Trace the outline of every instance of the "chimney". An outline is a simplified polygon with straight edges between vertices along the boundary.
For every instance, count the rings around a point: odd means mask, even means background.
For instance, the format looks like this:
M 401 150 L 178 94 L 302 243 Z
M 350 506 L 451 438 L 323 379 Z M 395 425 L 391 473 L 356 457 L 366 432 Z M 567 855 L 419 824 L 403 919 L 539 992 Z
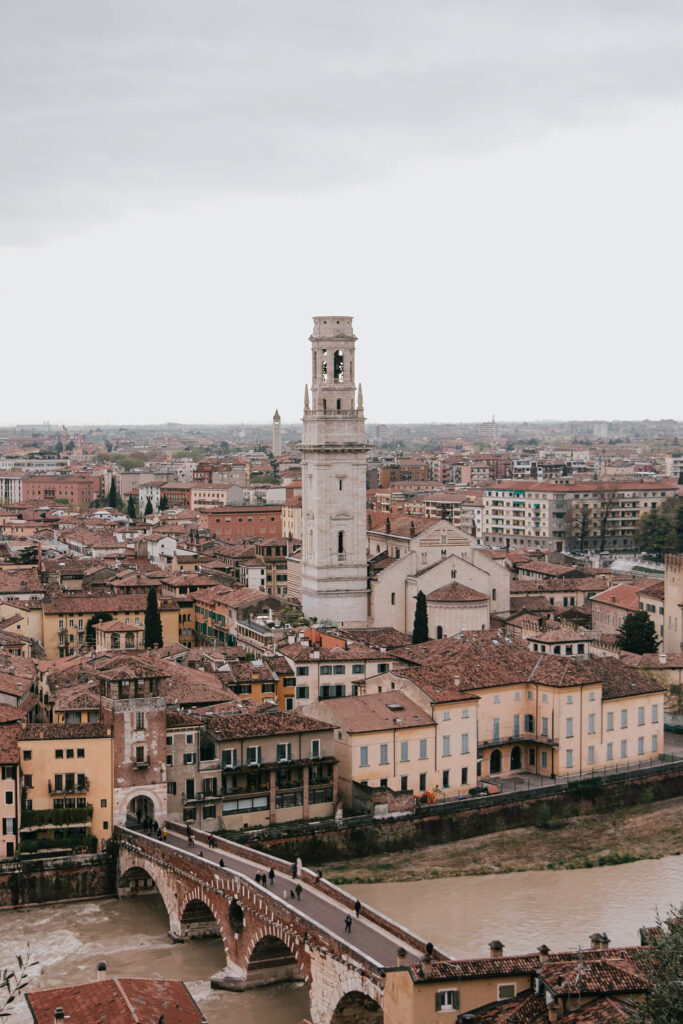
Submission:
M 498 940 L 494 940 L 489 943 L 490 955 L 491 958 L 499 958 L 503 956 L 504 944 Z
M 665 665 L 667 662 L 667 654 L 664 652 L 659 652 L 659 660 L 660 664 Z
M 106 966 L 106 962 L 100 961 L 97 965 L 97 980 L 102 981 L 106 980 L 106 973 L 107 969 Z
M 427 979 L 431 978 L 432 974 L 432 957 L 425 956 L 421 962 L 421 970 L 423 978 Z
M 56 1007 L 54 1013 L 54 1021 L 56 1022 L 60 1021 L 64 1021 L 65 1017 L 63 1007 Z
M 610 941 L 611 941 L 604 931 L 601 936 L 601 949 L 608 949 L 610 945 Z
M 590 935 L 591 949 L 595 950 L 602 948 L 602 934 L 597 932 Z
M 398 947 L 396 955 L 396 960 L 397 966 L 401 967 L 405 965 L 406 962 L 407 952 L 403 947 Z
M 544 944 L 538 947 L 539 958 L 541 963 L 547 962 L 550 949 Z

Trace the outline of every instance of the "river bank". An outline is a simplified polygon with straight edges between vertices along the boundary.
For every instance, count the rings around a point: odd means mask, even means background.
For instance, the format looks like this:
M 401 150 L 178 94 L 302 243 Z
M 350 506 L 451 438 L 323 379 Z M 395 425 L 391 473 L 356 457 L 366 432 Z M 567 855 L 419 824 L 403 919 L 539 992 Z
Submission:
M 586 815 L 548 822 L 546 828 L 526 827 L 410 850 L 358 858 L 350 862 L 331 862 L 326 865 L 325 876 L 339 885 L 417 880 L 464 875 L 498 874 L 534 870 L 573 869 L 659 858 L 680 853 L 683 849 L 683 797 L 609 813 Z

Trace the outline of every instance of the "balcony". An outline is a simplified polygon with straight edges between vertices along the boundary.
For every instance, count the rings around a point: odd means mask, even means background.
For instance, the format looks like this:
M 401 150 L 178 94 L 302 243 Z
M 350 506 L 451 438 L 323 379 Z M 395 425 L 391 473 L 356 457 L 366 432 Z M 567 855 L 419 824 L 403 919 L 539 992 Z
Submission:
M 145 769 L 149 767 L 150 763 L 149 758 L 138 760 L 137 758 L 133 763 L 133 768 L 138 769 Z
M 86 777 L 80 781 L 76 780 L 70 784 L 65 781 L 58 786 L 48 779 L 48 793 L 53 796 L 72 795 L 79 795 L 89 792 L 90 780 Z
M 480 739 L 478 743 L 479 750 L 500 746 L 522 743 L 536 743 L 547 746 L 555 747 L 559 747 L 559 741 L 547 736 L 540 736 L 536 733 L 520 732 L 519 734 L 503 735 L 486 739 Z

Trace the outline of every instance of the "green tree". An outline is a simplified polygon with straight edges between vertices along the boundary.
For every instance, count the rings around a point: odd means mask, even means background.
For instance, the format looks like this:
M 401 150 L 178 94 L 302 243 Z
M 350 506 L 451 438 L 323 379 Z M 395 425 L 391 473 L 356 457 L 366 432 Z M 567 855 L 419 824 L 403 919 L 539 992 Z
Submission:
M 137 505 L 134 496 L 131 494 L 128 499 L 127 508 L 127 513 L 128 517 L 132 519 L 136 519 L 138 514 Z
M 108 612 L 97 612 L 87 621 L 85 639 L 86 645 L 94 647 L 95 643 L 95 625 L 100 622 L 113 621 L 113 615 Z
M 107 503 L 109 508 L 117 509 L 121 500 L 118 493 L 114 476 L 112 476 L 111 484 L 109 489 Z
M 159 612 L 156 588 L 150 587 L 147 597 L 147 602 L 145 614 L 145 648 L 159 647 L 163 646 L 162 627 L 161 617 Z
M 145 517 L 153 514 L 153 508 L 151 498 L 148 497 L 146 502 L 145 509 L 144 513 Z
M 636 964 L 648 980 L 648 991 L 634 1009 L 631 1018 L 633 1024 L 677 1024 L 683 1020 L 683 947 L 683 903 L 676 909 L 672 907 L 669 920 L 665 922 L 657 918 L 658 931 L 649 937 L 647 945 L 638 950 Z
M 621 649 L 635 654 L 655 653 L 660 643 L 657 637 L 655 626 L 645 610 L 629 613 L 625 618 L 617 633 L 616 644 Z
M 416 602 L 416 607 L 412 637 L 413 644 L 426 642 L 429 638 L 429 634 L 428 619 L 426 597 L 422 591 L 418 591 Z
M 159 507 L 159 511 L 163 511 L 167 510 L 169 506 L 168 498 L 165 494 L 161 496 Z

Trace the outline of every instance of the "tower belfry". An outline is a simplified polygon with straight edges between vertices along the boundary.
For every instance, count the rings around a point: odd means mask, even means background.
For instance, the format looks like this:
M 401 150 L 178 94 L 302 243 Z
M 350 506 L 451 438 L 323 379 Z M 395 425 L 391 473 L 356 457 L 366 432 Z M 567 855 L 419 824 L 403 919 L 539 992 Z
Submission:
M 314 328 L 310 339 L 312 347 L 312 388 L 305 395 L 302 443 L 302 606 L 305 616 L 349 626 L 367 625 L 368 603 L 366 537 L 366 477 L 368 445 L 365 436 L 365 422 L 359 385 L 357 398 L 355 379 L 355 337 L 350 316 L 314 317 Z

